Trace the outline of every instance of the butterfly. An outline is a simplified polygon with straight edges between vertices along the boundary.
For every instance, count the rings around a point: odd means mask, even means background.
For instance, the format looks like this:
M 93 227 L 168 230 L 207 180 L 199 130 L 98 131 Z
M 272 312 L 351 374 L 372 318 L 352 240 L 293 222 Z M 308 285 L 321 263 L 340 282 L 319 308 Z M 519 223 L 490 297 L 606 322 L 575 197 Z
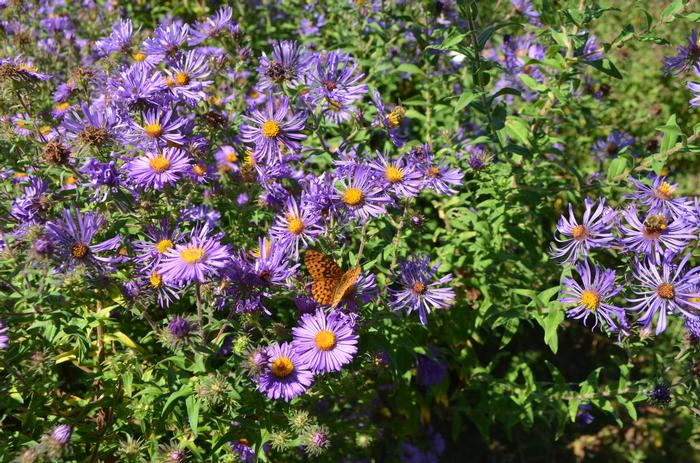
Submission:
M 335 262 L 320 252 L 313 250 L 309 250 L 305 252 L 304 260 L 305 264 L 313 280 L 311 288 L 313 297 L 316 302 L 323 305 L 337 306 L 343 298 L 347 297 L 352 292 L 361 272 L 359 265 L 344 272 Z

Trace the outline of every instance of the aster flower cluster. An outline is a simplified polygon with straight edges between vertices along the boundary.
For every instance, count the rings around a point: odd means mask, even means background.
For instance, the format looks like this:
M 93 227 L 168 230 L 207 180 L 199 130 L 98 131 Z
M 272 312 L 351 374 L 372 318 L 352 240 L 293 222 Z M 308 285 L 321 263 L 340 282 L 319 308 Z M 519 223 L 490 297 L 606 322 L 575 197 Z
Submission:
M 621 334 L 629 334 L 631 327 L 629 318 L 636 318 L 636 323 L 646 332 L 653 330 L 657 335 L 665 331 L 671 318 L 681 319 L 686 327 L 695 325 L 700 318 L 700 267 L 692 267 L 690 250 L 698 240 L 698 211 L 695 205 L 698 201 L 677 194 L 678 185 L 669 182 L 666 177 L 653 175 L 647 180 L 629 179 L 634 191 L 627 195 L 628 203 L 620 205 L 616 211 L 605 204 L 604 198 L 596 203 L 586 198 L 582 221 L 577 219 L 570 204 L 568 217 L 562 216 L 557 226 L 556 244 L 552 246 L 552 257 L 573 266 L 579 277 L 565 277 L 560 302 L 568 306 L 567 317 L 581 320 L 586 326 L 592 319 L 593 329 L 600 325 Z M 604 250 L 612 250 L 621 258 L 625 259 L 627 274 L 622 280 L 614 270 L 599 266 L 596 262 Z

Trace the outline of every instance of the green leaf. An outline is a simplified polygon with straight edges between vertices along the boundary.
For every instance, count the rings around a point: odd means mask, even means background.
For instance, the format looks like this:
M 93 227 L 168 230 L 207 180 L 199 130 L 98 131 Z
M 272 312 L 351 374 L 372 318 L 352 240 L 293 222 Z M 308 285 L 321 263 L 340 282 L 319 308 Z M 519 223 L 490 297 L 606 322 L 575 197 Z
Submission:
M 193 395 L 190 395 L 186 400 L 186 404 L 188 419 L 192 432 L 196 438 L 198 431 L 199 411 L 201 407 L 201 401 Z
M 684 0 L 675 0 L 661 11 L 661 18 L 664 19 L 677 13 L 684 7 Z
M 619 177 L 626 171 L 627 167 L 627 158 L 623 156 L 620 156 L 612 160 L 608 168 L 607 177 L 608 181 L 612 181 L 614 179 Z
M 409 73 L 420 76 L 420 75 L 424 75 L 424 73 L 419 67 L 414 64 L 410 63 L 401 63 L 396 69 L 398 72 L 403 73 Z
M 478 95 L 474 93 L 469 93 L 465 92 L 460 96 L 455 106 L 454 112 L 457 113 L 467 106 L 476 99 Z
M 585 61 L 585 63 L 594 68 L 602 72 L 611 77 L 618 79 L 622 79 L 623 77 L 613 62 L 606 58 L 605 59 L 596 61 Z
M 678 126 L 675 113 L 667 120 L 666 125 L 656 128 L 664 134 L 660 147 L 660 153 L 663 153 L 674 147 L 679 137 L 683 135 L 682 129 Z
M 529 128 L 523 119 L 517 116 L 507 116 L 505 123 L 507 133 L 510 137 L 515 139 L 521 143 L 529 146 Z
M 545 325 L 544 329 L 545 333 L 544 338 L 545 343 L 549 346 L 553 353 L 557 354 L 558 346 L 557 328 L 565 318 L 565 311 L 557 304 L 551 308 L 545 321 Z
M 172 393 L 168 398 L 165 403 L 161 412 L 161 417 L 164 417 L 176 400 L 182 397 L 188 396 L 192 393 L 192 389 L 191 385 L 187 384 L 182 386 L 179 390 Z

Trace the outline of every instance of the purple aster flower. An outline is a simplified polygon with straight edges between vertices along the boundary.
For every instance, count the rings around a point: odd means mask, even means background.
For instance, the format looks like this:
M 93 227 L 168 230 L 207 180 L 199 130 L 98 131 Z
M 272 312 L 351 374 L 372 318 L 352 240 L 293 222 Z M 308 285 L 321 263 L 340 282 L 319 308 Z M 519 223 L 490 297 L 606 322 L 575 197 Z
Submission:
M 590 404 L 583 404 L 579 405 L 576 417 L 576 422 L 584 426 L 587 426 L 593 423 L 595 419 L 593 415 L 590 412 L 591 408 L 592 408 Z
M 269 358 L 267 369 L 257 378 L 258 389 L 270 399 L 278 399 L 282 398 L 287 402 L 304 393 L 313 381 L 313 374 L 307 365 L 303 363 L 290 343 L 275 343 L 266 350 Z
M 470 168 L 474 171 L 480 171 L 484 169 L 489 166 L 491 162 L 493 157 L 490 155 L 488 153 L 483 145 L 467 145 L 464 149 L 468 152 L 467 161 Z
M 425 454 L 416 446 L 412 444 L 408 443 L 402 443 L 399 457 L 402 463 L 426 463 Z
M 573 55 L 583 59 L 590 62 L 602 60 L 604 57 L 603 48 L 598 45 L 597 37 L 593 34 L 584 32 L 583 34 L 586 39 L 582 48 L 580 51 L 575 51 Z
M 403 155 L 393 162 L 389 156 L 385 157 L 377 150 L 377 155 L 378 159 L 370 163 L 369 167 L 378 172 L 378 182 L 385 190 L 390 192 L 399 198 L 406 198 L 413 197 L 419 194 L 423 185 L 423 181 L 421 173 L 417 171 L 411 163 L 407 162 Z
M 298 151 L 301 147 L 300 141 L 304 140 L 307 136 L 301 133 L 305 126 L 306 115 L 302 113 L 294 114 L 290 112 L 289 100 L 285 95 L 276 100 L 268 96 L 266 108 L 264 112 L 254 108 L 250 110 L 250 116 L 244 116 L 247 122 L 240 130 L 241 139 L 246 142 L 255 144 L 255 153 L 258 159 L 263 158 L 270 164 L 280 159 L 280 144 L 293 151 Z
M 184 57 L 179 60 L 178 64 L 171 69 L 165 71 L 168 76 L 165 81 L 177 99 L 187 102 L 193 106 L 196 106 L 198 102 L 206 99 L 207 93 L 203 90 L 213 82 L 210 80 L 205 80 L 210 74 L 207 62 L 207 58 L 195 50 L 190 50 Z
M 324 453 L 330 446 L 330 440 L 328 428 L 326 426 L 316 425 L 312 425 L 307 428 L 303 437 L 304 449 L 307 455 L 316 457 Z
M 577 264 L 576 268 L 580 276 L 581 283 L 573 278 L 566 278 L 563 282 L 564 288 L 559 299 L 560 303 L 575 306 L 566 312 L 567 317 L 579 320 L 582 319 L 585 327 L 590 316 L 594 317 L 593 331 L 598 325 L 603 320 L 612 331 L 617 331 L 617 326 L 613 318 L 624 318 L 624 310 L 612 304 L 612 299 L 623 290 L 623 286 L 617 286 L 615 282 L 615 271 L 594 266 L 594 272 L 591 271 L 588 261 L 584 260 L 582 264 Z
M 359 307 L 372 301 L 377 299 L 378 293 L 378 288 L 376 282 L 375 274 L 362 272 L 359 276 L 357 280 L 351 288 L 345 292 L 338 305 L 338 309 L 349 316 L 354 323 Z
M 65 131 L 67 138 L 78 144 L 99 148 L 110 142 L 115 141 L 118 133 L 123 130 L 124 126 L 119 120 L 117 115 L 112 108 L 98 107 L 90 107 L 84 103 L 81 105 L 82 115 L 75 111 L 66 114 L 61 124 L 62 127 Z
M 444 380 L 447 375 L 448 370 L 447 367 L 442 360 L 438 358 L 438 351 L 431 347 L 429 355 L 418 355 L 417 360 L 417 371 L 418 381 L 425 386 L 431 386 L 439 384 Z
M 1 320 L 0 323 L 0 349 L 7 349 L 9 346 L 9 338 L 10 340 L 8 333 L 9 329 Z
M 290 196 L 287 200 L 285 208 L 277 217 L 274 224 L 270 230 L 270 235 L 283 247 L 293 251 L 296 258 L 299 254 L 299 247 L 300 243 L 305 247 L 314 242 L 314 238 L 323 233 L 324 229 L 319 223 L 321 219 L 318 215 L 313 213 L 311 209 L 304 204 L 300 207 L 294 197 Z
M 258 241 L 258 249 L 252 253 L 253 261 L 244 260 L 247 264 L 244 269 L 247 270 L 249 279 L 254 285 L 266 287 L 272 285 L 284 286 L 287 282 L 294 274 L 299 264 L 290 266 L 288 251 L 286 247 L 273 240 L 269 240 L 261 237 Z
M 45 214 L 49 208 L 50 204 L 48 197 L 48 184 L 44 179 L 31 176 L 24 188 L 23 194 L 14 200 L 11 205 L 10 212 L 10 216 L 20 224 L 19 228 L 14 232 L 18 236 L 23 236 L 31 225 L 41 223 L 43 223 Z
M 188 175 L 190 179 L 196 183 L 201 184 L 207 184 L 215 180 L 217 171 L 216 167 L 212 164 L 208 164 L 202 161 L 199 161 L 192 164 L 188 170 Z
M 424 164 L 422 170 L 422 174 L 423 188 L 431 190 L 444 195 L 451 195 L 457 192 L 453 187 L 462 185 L 463 173 L 457 168 L 451 168 L 445 160 L 442 160 L 437 163 L 434 161 Z
M 270 359 L 267 349 L 257 346 L 253 347 L 251 346 L 244 351 L 243 356 L 244 361 L 242 362 L 241 366 L 244 372 L 250 377 L 254 379 L 256 378 L 268 367 Z
M 299 25 L 299 30 L 302 36 L 306 37 L 315 35 L 320 32 L 320 28 L 325 25 L 325 16 L 322 14 L 317 14 L 314 20 L 307 18 L 302 18 Z
M 533 60 L 540 61 L 544 60 L 546 48 L 536 42 L 536 35 L 528 34 L 514 38 L 509 36 L 504 41 L 503 48 L 506 66 L 512 75 L 516 77 L 521 74 L 526 74 L 539 82 L 544 82 L 544 73 L 540 70 L 538 65 L 531 62 Z
M 687 85 L 693 94 L 693 98 L 690 101 L 690 105 L 693 107 L 700 107 L 700 82 L 689 81 Z M 698 78 L 700 78 L 700 63 L 693 68 Z
M 234 34 L 239 33 L 238 26 L 236 22 L 232 20 L 233 12 L 232 8 L 228 6 L 222 6 L 214 16 L 205 18 L 195 24 L 191 31 L 191 37 L 189 40 L 189 45 L 192 46 L 198 45 L 210 38 L 221 38 L 225 37 L 226 33 L 230 33 Z
M 159 26 L 154 32 L 154 37 L 145 41 L 143 45 L 143 49 L 147 55 L 164 55 L 170 62 L 174 61 L 179 51 L 186 47 L 189 37 L 189 25 L 181 22 L 174 22 L 170 24 Z
M 84 165 L 79 169 L 80 173 L 87 175 L 90 181 L 85 186 L 97 188 L 93 196 L 99 202 L 104 201 L 110 193 L 117 192 L 120 185 L 120 180 L 115 161 L 101 162 L 92 157 L 88 157 Z
M 32 82 L 49 80 L 52 76 L 38 72 L 38 69 L 30 62 L 23 59 L 20 55 L 12 58 L 0 59 L 0 82 L 6 79 L 12 80 L 16 82 Z
M 154 71 L 142 66 L 132 66 L 121 73 L 115 78 L 110 80 L 109 84 L 112 88 L 115 96 L 118 100 L 120 104 L 124 104 L 131 108 L 134 107 L 140 108 L 155 105 L 162 97 L 162 91 L 167 88 L 165 79 L 159 71 Z
M 142 114 L 143 124 L 138 124 L 134 121 L 130 122 L 134 132 L 132 138 L 132 142 L 153 143 L 154 148 L 158 148 L 161 144 L 171 143 L 177 145 L 183 145 L 185 138 L 181 130 L 187 124 L 187 120 L 179 117 L 171 110 L 164 111 L 160 110 L 149 110 Z
M 229 145 L 223 145 L 213 154 L 216 160 L 219 173 L 224 173 L 229 172 L 238 173 L 240 170 L 239 156 L 235 148 Z
M 615 239 L 611 229 L 612 222 L 616 219 L 616 215 L 613 209 L 605 205 L 605 198 L 600 199 L 594 211 L 595 202 L 585 198 L 585 211 L 580 225 L 575 218 L 572 205 L 569 203 L 569 217 L 561 216 L 557 224 L 557 229 L 560 235 L 555 237 L 555 241 L 563 246 L 552 245 L 551 255 L 555 259 L 565 262 L 574 263 L 582 257 L 587 257 L 590 249 L 601 247 L 609 247 L 614 243 Z
M 511 0 L 512 3 L 517 12 L 527 18 L 529 23 L 536 26 L 541 26 L 541 22 L 539 21 L 540 13 L 536 11 L 533 4 L 531 0 Z
M 625 148 L 635 144 L 635 138 L 627 134 L 614 129 L 605 139 L 597 139 L 594 143 L 592 147 L 595 156 L 598 160 L 602 161 L 608 158 L 614 158 Z
M 230 443 L 231 448 L 232 452 L 236 455 L 237 459 L 236 461 L 240 461 L 242 463 L 255 463 L 256 459 L 255 451 L 248 443 L 247 439 L 239 439 L 238 441 Z
M 698 320 L 700 312 L 700 293 L 695 285 L 700 279 L 700 275 L 697 268 L 686 273 L 685 268 L 691 254 L 686 254 L 679 264 L 675 265 L 668 259 L 662 259 L 660 266 L 648 260 L 644 262 L 635 261 L 632 271 L 633 276 L 637 283 L 633 291 L 638 297 L 627 300 L 634 305 L 626 309 L 629 311 L 639 313 L 638 323 L 642 325 L 644 329 L 648 329 L 658 315 L 655 334 L 661 334 L 667 327 L 667 315 L 681 315 L 689 319 Z
M 162 274 L 155 270 L 149 270 L 144 267 L 140 280 L 140 284 L 145 290 L 154 295 L 157 299 L 160 307 L 165 308 L 169 306 L 173 299 L 176 300 L 180 297 L 176 290 L 177 288 L 173 286 L 169 283 L 163 280 Z
M 372 99 L 372 104 L 377 110 L 377 115 L 371 125 L 381 127 L 385 129 L 390 140 L 397 148 L 401 148 L 405 144 L 405 140 L 401 135 L 401 126 L 405 116 L 406 112 L 405 108 L 399 105 L 388 111 L 381 99 L 379 91 L 375 90 Z
M 691 67 L 696 66 L 700 63 L 700 40 L 698 37 L 696 30 L 692 30 L 690 35 L 686 37 L 687 46 L 682 45 L 678 47 L 677 54 L 674 56 L 664 58 L 664 69 L 667 74 L 679 74 L 686 71 Z
M 619 228 L 623 235 L 620 241 L 630 252 L 643 253 L 654 260 L 667 252 L 678 254 L 686 247 L 689 242 L 697 238 L 696 233 L 696 227 L 683 219 L 678 219 L 671 221 L 664 215 L 655 213 L 647 215 L 643 222 L 639 219 L 636 205 L 631 205 L 622 213 L 628 225 L 621 224 Z
M 147 269 L 152 267 L 159 262 L 163 255 L 181 241 L 182 235 L 177 226 L 171 227 L 167 218 L 162 220 L 158 226 L 149 225 L 145 233 L 146 240 L 139 240 L 134 243 L 134 247 L 136 254 L 134 261 Z
M 70 442 L 72 432 L 71 425 L 63 424 L 56 427 L 51 433 L 50 437 L 56 444 L 64 445 Z
M 314 315 L 308 314 L 302 315 L 299 327 L 292 328 L 293 338 L 293 346 L 301 361 L 307 365 L 313 372 L 325 372 L 340 371 L 344 365 L 350 363 L 357 352 L 357 346 L 358 338 L 347 318 L 335 310 L 327 315 L 320 308 Z
M 114 25 L 112 32 L 108 38 L 96 41 L 95 47 L 101 54 L 106 55 L 114 52 L 118 52 L 126 54 L 130 54 L 132 50 L 133 26 L 131 19 L 126 19 Z
M 129 174 L 129 180 L 135 184 L 140 188 L 145 190 L 154 189 L 158 190 L 162 189 L 167 185 L 174 186 L 177 180 L 188 173 L 191 169 L 190 159 L 186 152 L 178 148 L 165 147 L 161 152 L 149 153 L 129 161 L 123 167 Z
M 648 393 L 648 397 L 651 402 L 655 405 L 662 407 L 667 405 L 672 401 L 671 387 L 668 383 L 662 382 L 657 382 Z
M 455 300 L 455 291 L 450 287 L 442 287 L 452 280 L 452 276 L 448 274 L 436 280 L 432 281 L 439 267 L 439 262 L 431 268 L 429 256 L 422 256 L 409 259 L 400 263 L 398 272 L 394 272 L 394 277 L 399 281 L 401 288 L 397 290 L 391 289 L 387 290 L 390 296 L 389 306 L 394 310 L 406 309 L 408 315 L 417 310 L 422 324 L 427 326 L 429 313 L 435 309 L 444 309 L 452 305 Z
M 665 177 L 655 175 L 651 178 L 652 186 L 647 185 L 631 177 L 630 180 L 635 186 L 636 192 L 627 196 L 634 199 L 642 205 L 648 207 L 648 214 L 659 214 L 676 219 L 692 216 L 693 204 L 687 197 L 674 197 L 675 190 L 678 188 L 678 184 L 671 184 L 667 182 Z
M 304 56 L 303 50 L 296 41 L 281 41 L 274 44 L 271 58 L 264 51 L 260 57 L 258 69 L 259 79 L 258 85 L 261 90 L 279 89 L 285 84 L 295 87 L 299 82 L 300 77 L 304 74 L 308 65 L 307 61 Z
M 226 266 L 231 257 L 228 246 L 221 244 L 219 235 L 209 236 L 209 228 L 205 226 L 198 230 L 196 229 L 192 231 L 189 242 L 177 245 L 166 252 L 156 269 L 167 283 L 179 286 L 192 282 L 203 283 L 210 277 L 218 275 L 222 268 Z
M 90 244 L 96 233 L 104 226 L 106 219 L 101 215 L 95 212 L 87 212 L 83 214 L 78 210 L 63 209 L 62 219 L 48 222 L 46 228 L 49 236 L 55 246 L 55 258 L 63 261 L 54 273 L 66 272 L 79 265 L 101 271 L 114 269 L 113 264 L 120 261 L 120 258 L 100 257 L 97 253 L 118 249 L 121 239 L 119 235 L 97 244 Z
M 367 221 L 370 217 L 378 217 L 386 212 L 386 206 L 392 202 L 383 190 L 375 182 L 370 169 L 365 167 L 357 167 L 350 177 L 341 179 L 332 198 L 334 202 L 347 211 L 352 218 L 358 218 L 363 222 Z
M 181 219 L 185 221 L 196 222 L 202 223 L 210 228 L 214 228 L 218 224 L 221 217 L 220 212 L 206 205 L 201 204 L 199 205 L 194 205 L 182 211 Z
M 360 99 L 368 92 L 368 86 L 361 82 L 364 78 L 364 73 L 357 71 L 357 64 L 353 64 L 350 56 L 342 52 L 331 52 L 326 54 L 318 54 L 315 58 L 308 77 L 310 84 L 312 88 L 309 95 L 311 102 L 315 105 L 319 105 L 324 114 L 327 110 L 335 116 L 333 120 L 337 121 L 350 119 L 351 113 L 347 107 Z M 345 107 L 345 111 L 339 111 L 339 107 Z

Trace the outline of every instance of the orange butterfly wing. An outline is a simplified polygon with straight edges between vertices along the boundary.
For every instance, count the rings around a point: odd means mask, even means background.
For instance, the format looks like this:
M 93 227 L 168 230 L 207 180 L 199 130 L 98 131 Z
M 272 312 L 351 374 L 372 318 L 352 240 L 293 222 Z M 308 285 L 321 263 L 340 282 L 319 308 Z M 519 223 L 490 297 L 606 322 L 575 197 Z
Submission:
M 318 303 L 322 305 L 329 305 L 333 302 L 335 291 L 340 280 L 334 279 L 319 279 L 313 281 L 311 288 L 313 298 Z
M 355 289 L 354 286 L 358 279 L 362 269 L 358 266 L 347 271 L 343 274 L 334 290 L 331 305 L 331 307 L 336 307 L 349 293 Z
M 314 280 L 329 279 L 339 280 L 343 276 L 343 272 L 337 264 L 320 252 L 313 250 L 307 250 L 304 257 L 305 264 L 311 276 Z

